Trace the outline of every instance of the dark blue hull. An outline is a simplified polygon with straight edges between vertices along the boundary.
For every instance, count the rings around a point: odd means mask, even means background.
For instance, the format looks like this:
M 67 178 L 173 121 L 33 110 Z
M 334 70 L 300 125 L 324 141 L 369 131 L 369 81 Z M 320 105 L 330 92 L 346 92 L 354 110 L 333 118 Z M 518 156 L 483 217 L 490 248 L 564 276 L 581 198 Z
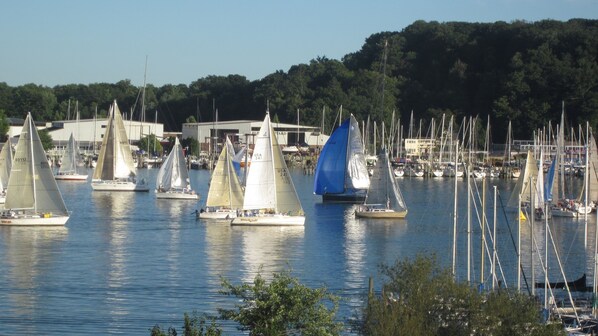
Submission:
M 362 204 L 364 203 L 366 196 L 365 192 L 364 194 L 326 194 L 322 195 L 322 200 L 323 202 L 338 203 L 343 203 Z

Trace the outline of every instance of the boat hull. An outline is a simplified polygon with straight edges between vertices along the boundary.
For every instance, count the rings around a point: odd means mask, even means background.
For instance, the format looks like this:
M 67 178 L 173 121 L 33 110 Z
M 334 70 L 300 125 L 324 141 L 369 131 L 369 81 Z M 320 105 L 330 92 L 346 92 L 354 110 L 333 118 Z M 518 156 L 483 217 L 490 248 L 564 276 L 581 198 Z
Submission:
M 343 203 L 362 204 L 364 203 L 366 196 L 365 192 L 364 194 L 326 194 L 322 195 L 322 202 L 339 203 Z
M 88 175 L 72 174 L 64 174 L 62 175 L 55 175 L 55 179 L 58 180 L 78 181 L 85 181 L 88 179 Z
M 170 199 L 191 200 L 198 200 L 200 195 L 196 194 L 186 193 L 180 192 L 156 192 L 156 198 L 159 199 Z
M 121 181 L 107 181 L 103 180 L 101 181 L 93 181 L 91 184 L 93 191 L 129 191 L 148 192 L 149 188 L 146 184 L 138 184 L 128 181 L 127 182 Z
M 259 215 L 257 216 L 237 217 L 232 220 L 231 225 L 236 226 L 304 226 L 305 218 L 304 216 L 271 215 Z
M 385 210 L 372 210 L 370 211 L 357 211 L 355 212 L 355 216 L 359 218 L 378 218 L 382 219 L 389 218 L 406 218 L 407 212 L 407 210 L 403 211 Z
M 60 226 L 65 225 L 69 218 L 69 216 L 52 216 L 44 217 L 46 216 L 28 215 L 23 216 L 7 217 L 0 217 L 0 226 Z
M 216 211 L 206 211 L 200 212 L 197 214 L 197 218 L 202 219 L 229 219 L 236 218 L 237 216 L 237 211 L 235 210 L 218 210 Z
M 578 217 L 578 213 L 574 211 L 568 210 L 556 209 L 552 209 L 551 212 L 551 216 L 554 217 L 576 218 Z

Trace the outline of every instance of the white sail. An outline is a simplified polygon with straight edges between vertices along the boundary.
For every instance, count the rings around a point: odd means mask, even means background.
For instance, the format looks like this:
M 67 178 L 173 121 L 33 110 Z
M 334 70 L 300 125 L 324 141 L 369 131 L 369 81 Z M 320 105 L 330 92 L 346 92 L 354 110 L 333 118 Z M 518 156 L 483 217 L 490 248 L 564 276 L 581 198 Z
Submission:
M 347 158 L 347 171 L 345 184 L 347 188 L 364 189 L 368 190 L 370 183 L 369 176 L 365 158 L 364 149 L 358 123 L 351 113 L 350 119 L 350 123 L 348 139 Z
M 2 224 L 29 225 L 63 225 L 68 219 L 68 212 L 49 165 L 36 128 L 29 112 L 25 121 L 17 146 L 9 179 L 5 207 L 6 211 L 2 214 Z
M 189 176 L 183 150 L 178 138 L 175 138 L 175 143 L 171 151 L 163 163 L 158 173 L 156 182 L 157 188 L 157 198 L 195 199 L 199 197 L 191 188 Z
M 214 170 L 213 170 L 206 202 L 206 207 L 224 207 L 230 209 L 239 209 L 243 207 L 243 190 L 237 175 L 232 164 L 232 153 L 228 145 L 231 141 L 227 138 L 227 145 L 223 147 Z
M 243 209 L 250 212 L 259 210 L 255 216 L 243 216 L 233 219 L 231 225 L 304 225 L 305 218 L 301 204 L 295 190 L 292 179 L 282 155 L 282 152 L 271 125 L 269 114 L 267 113 L 256 139 L 252 159 L 251 168 L 248 175 L 244 197 Z
M 178 138 L 175 138 L 175 143 L 170 153 L 162 164 L 157 177 L 157 185 L 166 190 L 173 189 L 182 189 L 187 187 L 189 183 L 189 177 L 183 150 Z
M 78 149 L 75 142 L 73 134 L 71 133 L 63 156 L 61 160 L 61 165 L 58 171 L 60 173 L 76 173 L 76 169 L 78 160 Z
M 370 186 L 363 206 L 359 207 L 355 213 L 357 217 L 376 218 L 404 218 L 407 214 L 407 207 L 397 182 L 394 177 L 394 173 L 389 161 L 387 149 L 383 148 L 377 156 L 376 163 L 373 168 L 373 175 L 370 179 Z
M 134 165 L 130 147 L 121 113 L 115 100 L 110 109 L 108 122 L 102 144 L 96 168 L 94 172 L 93 178 L 104 180 L 124 179 L 136 176 L 136 170 Z
M 291 177 L 278 142 L 270 123 L 268 115 L 267 116 L 268 124 L 270 129 L 271 137 L 271 148 L 273 156 L 273 169 L 272 174 L 275 178 L 276 201 L 276 205 L 275 209 L 277 213 L 282 213 L 298 215 L 303 215 L 303 210 Z
M 508 204 L 509 207 L 517 207 L 518 203 L 519 195 L 521 195 L 521 203 L 530 203 L 533 191 L 530 190 L 530 179 L 534 179 L 534 184 L 537 179 L 538 175 L 537 161 L 533 156 L 531 151 L 528 151 L 527 155 L 526 164 L 524 168 L 523 174 L 521 174 L 510 197 Z
M 87 179 L 87 174 L 80 174 L 78 170 L 80 155 L 78 146 L 72 133 L 71 133 L 70 137 L 61 160 L 62 163 L 59 169 L 55 178 L 59 180 L 79 180 L 83 181 Z
M 8 139 L 2 148 L 0 152 L 0 191 L 3 191 L 7 187 L 11 169 L 12 165 L 13 155 L 11 142 L 9 137 Z
M 113 190 L 130 191 L 148 191 L 149 189 L 143 180 L 138 185 L 136 182 L 136 171 L 121 113 L 115 100 L 110 109 L 108 121 L 96 167 L 93 174 L 92 185 L 92 189 L 107 191 Z
M 243 209 L 247 210 L 258 209 L 276 209 L 276 190 L 273 159 L 270 121 L 269 114 L 267 114 L 255 139 L 255 143 L 252 158 L 251 168 L 248 173 L 245 192 Z

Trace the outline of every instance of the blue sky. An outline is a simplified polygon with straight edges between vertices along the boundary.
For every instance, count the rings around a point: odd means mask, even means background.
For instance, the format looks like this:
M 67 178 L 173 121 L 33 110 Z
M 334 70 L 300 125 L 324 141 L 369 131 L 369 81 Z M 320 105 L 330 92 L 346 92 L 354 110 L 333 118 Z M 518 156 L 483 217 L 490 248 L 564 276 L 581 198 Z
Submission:
M 287 71 L 292 65 L 307 63 L 319 55 L 338 60 L 348 53 L 358 51 L 368 36 L 381 31 L 400 31 L 416 20 L 445 22 L 449 21 L 486 22 L 522 20 L 535 21 L 545 19 L 598 18 L 598 0 L 420 0 L 416 1 L 388 0 L 305 0 L 301 1 L 267 0 L 160 1 L 148 0 L 4 0 L 0 6 L 0 81 L 15 86 L 32 83 L 50 86 L 74 83 L 85 84 L 103 82 L 114 83 L 123 79 L 130 79 L 134 85 L 142 85 L 146 55 L 148 59 L 147 82 L 159 86 L 166 84 L 188 84 L 205 76 L 237 74 L 256 80 L 278 70 Z

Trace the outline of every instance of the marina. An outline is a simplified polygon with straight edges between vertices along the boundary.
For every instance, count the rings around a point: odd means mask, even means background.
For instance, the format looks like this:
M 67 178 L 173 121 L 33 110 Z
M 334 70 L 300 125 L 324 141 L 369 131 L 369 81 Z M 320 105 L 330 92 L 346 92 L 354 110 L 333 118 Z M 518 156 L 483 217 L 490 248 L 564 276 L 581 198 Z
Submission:
M 236 283 L 252 281 L 260 268 L 267 278 L 271 273 L 288 269 L 303 283 L 312 287 L 326 286 L 330 291 L 343 297 L 337 318 L 345 322 L 357 316 L 367 297 L 368 281 L 371 276 L 377 289 L 382 283 L 379 266 L 422 253 L 435 255 L 443 267 L 451 267 L 455 180 L 451 178 L 397 178 L 410 213 L 405 219 L 357 219 L 354 214 L 357 205 L 325 203 L 312 191 L 314 176 L 292 168 L 291 175 L 305 213 L 305 225 L 297 227 L 233 227 L 229 222 L 197 219 L 194 212 L 204 206 L 210 178 L 209 170 L 190 170 L 190 182 L 200 196 L 199 202 L 157 200 L 153 193 L 115 193 L 93 192 L 89 183 L 57 182 L 72 216 L 64 227 L 0 227 L 0 242 L 0 324 L 6 334 L 78 335 L 102 332 L 108 334 L 146 335 L 154 324 L 180 326 L 184 312 L 216 313 L 216 308 L 232 304 L 231 299 L 218 294 L 222 276 Z M 593 281 L 593 251 L 596 214 L 592 213 L 585 222 L 584 218 L 554 218 L 549 222 L 568 282 L 586 273 L 588 285 Z M 499 211 L 496 244 L 503 273 L 502 286 L 515 287 L 517 282 L 517 261 L 510 232 L 516 229 L 517 213 Z M 467 179 L 457 179 L 456 184 L 458 197 L 456 266 L 458 282 L 467 280 Z M 523 269 L 532 288 L 529 244 L 531 226 L 524 224 L 521 229 Z M 479 279 L 480 227 L 475 221 L 472 232 L 472 256 L 471 279 Z M 506 203 L 516 181 L 511 179 L 487 179 L 489 191 L 496 184 L 500 202 Z M 563 281 L 554 253 L 549 249 L 549 281 Z M 140 169 L 137 174 L 154 189 L 158 169 Z M 489 196 L 487 202 L 488 227 L 492 225 L 493 198 Z M 533 226 L 536 238 L 544 237 L 543 221 Z M 223 322 L 226 333 L 238 333 L 234 324 Z M 544 278 L 541 265 L 533 267 L 539 283 Z M 543 243 L 537 242 L 539 255 L 544 255 Z M 472 190 L 483 190 L 477 181 Z M 572 179 L 580 188 L 582 179 Z M 347 328 L 346 335 L 355 333 Z M 512 228 L 505 226 L 508 219 Z

